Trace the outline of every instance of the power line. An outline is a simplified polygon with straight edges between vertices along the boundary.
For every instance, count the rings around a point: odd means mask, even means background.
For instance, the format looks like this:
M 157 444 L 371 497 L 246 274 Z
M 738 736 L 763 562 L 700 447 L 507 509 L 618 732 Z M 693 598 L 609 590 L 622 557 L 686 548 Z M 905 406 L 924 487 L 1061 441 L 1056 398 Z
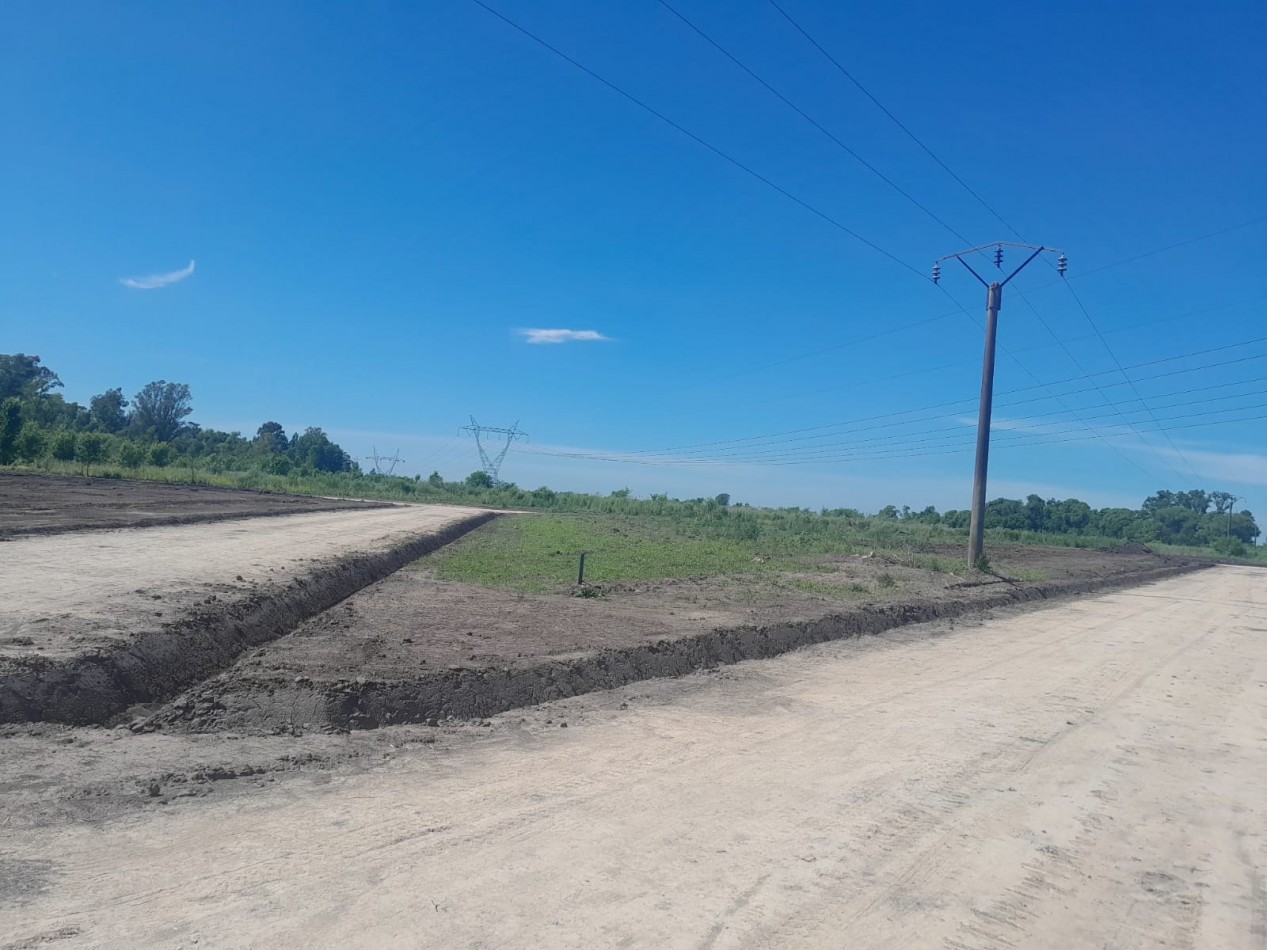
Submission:
M 481 0 L 470 1 L 506 24 L 627 100 L 758 181 L 787 198 L 829 224 L 924 280 L 919 270 L 882 247 L 853 230 L 837 219 L 774 182 L 757 171 L 689 130 L 653 107 L 581 63 Z
M 1091 326 L 1102 345 L 1111 358 L 1124 379 L 1129 383 L 1132 390 L 1144 406 L 1148 409 L 1147 403 L 1144 403 L 1135 384 L 1127 374 L 1116 354 L 1110 346 L 1098 326 L 1092 319 L 1088 310 L 1072 287 L 1066 284 L 1068 291 Z M 1200 477 L 1193 466 L 1167 433 L 1163 433 L 1163 437 L 1194 477 L 1194 487 L 1200 481 Z M 1150 416 L 1152 411 L 1149 409 Z
M 635 450 L 625 454 L 632 456 L 674 453 L 748 443 L 759 443 L 788 436 L 798 436 L 808 433 L 842 429 L 864 423 L 891 420 L 903 416 L 962 405 L 972 401 L 966 398 L 869 416 L 739 438 L 678 445 L 648 450 Z M 1001 391 L 998 396 L 1020 395 L 1042 389 L 1046 395 L 1005 403 L 1001 407 L 1008 408 L 1029 402 L 1096 391 L 1096 386 L 1058 394 L 1051 392 L 1051 387 L 1091 380 L 1095 377 L 1116 374 L 1115 370 L 1088 373 Z M 1266 336 L 1221 345 L 1174 356 L 1161 357 L 1128 365 L 1127 370 L 1142 369 L 1260 344 L 1267 343 Z M 1138 378 L 1139 383 L 1267 358 L 1267 352 L 1219 362 L 1174 370 Z M 532 450 L 532 454 L 553 454 L 546 450 Z M 1128 384 L 1122 382 L 1109 384 L 1109 389 Z M 827 434 L 808 438 L 831 437 Z
M 525 449 L 526 454 L 661 467 L 712 467 L 741 464 L 778 465 L 878 461 L 960 453 L 972 450 L 972 433 L 966 428 L 962 437 L 968 442 L 961 448 L 914 452 L 904 450 L 871 455 L 843 454 L 825 458 L 808 458 L 792 455 L 755 461 L 735 457 L 687 459 L 655 459 L 608 453 L 564 453 Z M 1101 433 L 1087 433 L 1085 428 L 1066 431 L 1085 433 L 1052 440 L 1049 435 L 1060 435 L 1065 433 L 1002 433 L 1000 438 L 1009 443 L 1023 442 L 1030 445 L 1040 442 L 1055 444 L 1090 441 L 1101 437 Z M 1238 412 L 1251 412 L 1267 408 L 1266 403 L 1180 415 L 1159 419 L 1158 423 L 1216 416 Z M 1171 431 L 1262 420 L 1266 415 L 1255 415 L 1247 417 L 1223 418 L 1177 426 L 1157 426 L 1156 431 Z M 1120 424 L 1111 424 L 1101 427 L 1107 430 L 1125 428 Z M 910 444 L 920 444 L 945 440 L 929 439 Z
M 984 208 L 1012 233 L 1019 237 L 1019 233 L 979 194 L 957 174 L 925 143 L 890 111 L 883 103 L 812 36 L 775 0 L 769 0 L 770 4 L 786 19 L 788 23 L 825 57 L 830 63 L 858 89 L 937 164 Z
M 959 176 L 833 56 L 816 40 L 775 0 L 769 0 L 772 6 L 808 41 L 912 140 L 988 211 L 1014 235 L 1023 240 L 1019 232 Z M 1028 298 L 1021 294 L 1021 298 L 1042 325 L 1079 370 L 1085 370 L 1079 361 L 1055 333 Z M 1075 294 L 1075 299 L 1105 349 L 1120 369 L 1120 362 L 1089 313 Z M 1163 434 L 1168 443 L 1199 482 L 1199 477 L 1186 458 L 1168 435 Z M 1162 463 L 1179 477 L 1179 472 L 1164 459 L 1160 453 L 1156 453 Z M 1148 442 L 1140 435 L 1141 441 Z
M 1049 394 L 1063 407 L 1071 413 L 1075 412 L 1063 400 L 1059 395 L 1054 393 L 1041 382 L 1034 373 L 1030 370 L 1004 345 L 999 345 L 999 349 L 1010 359 L 1030 378 L 1034 380 L 1036 384 L 1046 389 Z M 1128 456 L 1117 447 L 1102 436 L 1101 441 L 1109 448 L 1149 478 L 1155 478 L 1153 474 L 1149 472 L 1135 459 Z M 960 306 L 961 310 L 980 328 L 980 322 L 965 308 L 943 287 L 938 283 L 939 287 L 946 293 L 947 297 Z M 1153 450 L 1164 466 L 1182 479 L 1178 472 L 1157 451 Z M 1051 336 L 1056 340 L 1060 342 L 1035 309 L 1035 314 Z M 1074 360 L 1076 367 L 1091 379 L 1083 367 Z M 982 510 L 977 512 L 979 516 L 983 516 L 984 499 L 977 507 Z M 1108 397 L 1101 392 L 1101 398 L 1109 405 Z M 1092 379 L 1093 386 L 1100 387 Z M 1065 352 L 1073 358 L 1066 347 Z M 981 538 L 977 534 L 978 542 Z M 980 447 L 977 454 L 980 455 Z M 1088 431 L 1092 430 L 1088 426 Z M 1141 441 L 1146 441 L 1141 437 Z
M 905 443 L 915 436 L 928 435 L 946 432 L 947 426 L 943 425 L 928 429 L 876 437 L 810 445 L 794 449 L 765 447 L 846 435 L 942 419 L 955 419 L 954 413 L 894 423 L 879 423 L 828 435 L 790 438 L 749 445 L 714 450 L 708 457 L 731 457 L 732 453 L 746 453 L 745 457 L 773 454 L 798 453 L 811 454 L 839 446 L 881 443 Z M 1159 394 L 1153 398 L 1162 399 L 1182 395 L 1188 396 L 1238 386 L 1260 384 L 1260 380 L 1250 379 Z M 1202 400 L 1191 400 L 1159 407 L 1165 409 L 1181 405 L 1194 405 L 1250 396 L 1258 393 L 1238 393 Z M 1056 420 L 1052 423 L 1073 422 L 1083 423 L 1112 416 L 1114 412 L 1080 418 Z M 1029 415 L 1026 420 L 1042 419 L 1065 414 L 1068 410 L 1061 409 Z M 1146 411 L 1146 407 L 1125 410 L 1128 414 Z M 1012 408 L 1015 404 L 1002 404 L 997 408 Z M 695 450 L 684 455 L 699 454 L 706 450 Z M 961 400 L 959 405 L 969 404 L 972 400 Z
M 643 101 L 581 63 L 481 0 L 471 0 L 478 6 L 619 95 L 731 164 L 838 229 L 920 277 L 916 269 L 882 247 L 859 234 L 835 218 L 799 197 L 689 130 Z M 660 0 L 664 6 L 687 25 L 844 150 L 940 224 L 957 235 L 953 228 L 906 192 L 779 92 L 666 2 Z M 1013 233 L 1020 235 L 890 111 L 818 43 L 774 0 L 770 0 L 773 6 L 879 108 Z M 1047 331 L 1080 370 L 1084 368 L 1027 299 L 1028 305 Z M 1085 308 L 1084 313 L 1093 329 L 1120 369 L 1121 364 Z M 1038 378 L 1005 349 L 1005 353 L 1033 379 Z M 1160 460 L 1178 475 L 1161 454 L 1153 450 Z M 1105 405 L 1115 406 L 1102 392 Z M 1142 434 L 1136 430 L 1137 436 L 1146 444 Z M 1066 412 L 1075 412 L 1065 405 Z
M 967 244 L 969 240 L 957 232 L 952 226 L 873 165 L 856 151 L 793 102 L 719 43 L 710 35 L 665 0 L 659 0 L 662 6 L 743 71 L 869 171 L 934 221 Z

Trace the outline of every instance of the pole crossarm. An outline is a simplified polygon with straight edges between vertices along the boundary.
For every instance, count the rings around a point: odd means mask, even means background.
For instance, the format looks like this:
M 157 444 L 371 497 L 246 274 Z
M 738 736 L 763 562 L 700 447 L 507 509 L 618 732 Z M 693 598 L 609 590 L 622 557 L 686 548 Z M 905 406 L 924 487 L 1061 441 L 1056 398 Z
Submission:
M 984 286 L 989 287 L 990 283 L 977 272 L 964 257 L 993 248 L 995 266 L 1001 269 L 1003 258 L 1003 247 L 1021 248 L 1032 252 L 1010 275 L 1000 282 L 1000 286 L 1005 286 L 1033 260 L 1040 254 L 1046 252 L 1059 254 L 1056 267 L 1058 273 L 1063 277 L 1067 268 L 1067 257 L 1061 248 L 1002 241 L 976 247 L 946 255 L 935 260 L 933 264 L 932 281 L 936 284 L 940 282 L 942 263 L 951 259 L 957 259 Z

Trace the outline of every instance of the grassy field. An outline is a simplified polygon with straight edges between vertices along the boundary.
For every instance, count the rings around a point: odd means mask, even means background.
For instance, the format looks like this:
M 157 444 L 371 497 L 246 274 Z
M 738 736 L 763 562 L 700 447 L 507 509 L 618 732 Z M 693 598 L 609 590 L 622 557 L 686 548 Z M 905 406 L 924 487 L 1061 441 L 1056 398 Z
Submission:
M 645 518 L 596 515 L 542 514 L 502 518 L 422 562 L 440 578 L 531 592 L 553 592 L 575 585 L 580 552 L 586 552 L 586 582 L 597 584 L 737 573 L 789 567 L 790 561 L 764 559 L 752 541 L 685 536 L 672 525 Z
M 766 514 L 755 533 L 750 523 L 737 526 L 724 521 L 758 517 L 757 511 L 694 519 L 593 513 L 542 513 L 500 519 L 416 565 L 441 578 L 529 592 L 555 592 L 575 588 L 579 553 L 586 552 L 586 583 L 595 585 L 729 574 L 833 571 L 825 557 L 881 551 L 899 564 L 939 572 L 967 572 L 967 561 L 916 551 L 928 538 L 928 528 L 893 530 L 891 525 L 875 526 L 870 519 L 856 525 L 840 518 L 825 523 L 820 515 L 807 520 Z M 815 591 L 817 582 L 807 579 L 794 582 L 800 589 Z M 838 584 L 819 585 L 837 595 L 842 593 Z

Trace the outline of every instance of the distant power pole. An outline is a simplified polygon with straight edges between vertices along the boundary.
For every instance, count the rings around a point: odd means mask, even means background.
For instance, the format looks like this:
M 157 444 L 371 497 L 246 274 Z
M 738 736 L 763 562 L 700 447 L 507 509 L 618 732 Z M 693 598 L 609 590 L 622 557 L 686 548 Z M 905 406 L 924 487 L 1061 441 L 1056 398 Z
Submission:
M 1232 520 L 1235 503 L 1240 500 L 1246 500 L 1241 496 L 1232 496 L 1228 503 L 1228 514 L 1227 537 L 1230 538 L 1232 525 Z
M 490 478 L 495 488 L 502 484 L 499 477 L 500 468 L 513 442 L 520 439 L 528 441 L 528 434 L 519 430 L 517 421 L 509 428 L 482 426 L 471 416 L 471 425 L 463 427 L 458 431 L 470 433 L 475 439 L 484 471 Z M 490 458 L 483 443 L 483 437 L 488 435 L 505 436 L 505 444 L 495 457 Z
M 986 494 L 998 312 L 1001 308 L 1003 287 L 1040 254 L 1046 251 L 1058 253 L 1057 271 L 1063 277 L 1067 269 L 1067 257 L 1060 249 L 1007 242 L 999 242 L 992 245 L 984 245 L 939 258 L 933 265 L 932 280 L 938 284 L 941 276 L 941 262 L 955 258 L 970 271 L 987 290 L 987 319 L 979 415 L 969 541 L 969 564 L 975 567 L 979 564 L 983 555 Z M 994 265 L 1001 270 L 1005 246 L 1016 247 L 1031 251 L 1028 257 L 1002 281 L 988 282 L 964 260 L 964 256 L 994 247 Z

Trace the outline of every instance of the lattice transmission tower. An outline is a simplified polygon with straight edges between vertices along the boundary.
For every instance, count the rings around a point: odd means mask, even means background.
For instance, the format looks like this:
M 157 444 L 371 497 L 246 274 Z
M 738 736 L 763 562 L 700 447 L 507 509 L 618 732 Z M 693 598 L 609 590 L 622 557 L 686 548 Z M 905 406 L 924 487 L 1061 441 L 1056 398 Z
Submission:
M 513 442 L 519 440 L 528 441 L 528 434 L 518 429 L 518 420 L 509 428 L 482 426 L 471 416 L 471 425 L 463 427 L 458 431 L 470 433 L 475 439 L 483 470 L 490 478 L 494 487 L 500 487 L 502 483 L 499 477 L 500 468 Z M 484 444 L 484 439 L 488 436 L 499 436 L 505 438 L 505 443 L 495 457 L 491 457 Z
M 398 449 L 391 457 L 380 455 L 377 451 L 376 445 L 372 449 L 372 454 L 366 459 L 373 462 L 373 472 L 390 476 L 394 473 L 394 470 L 397 465 L 402 464 L 405 460 L 400 458 Z M 383 466 L 388 466 L 385 472 Z

